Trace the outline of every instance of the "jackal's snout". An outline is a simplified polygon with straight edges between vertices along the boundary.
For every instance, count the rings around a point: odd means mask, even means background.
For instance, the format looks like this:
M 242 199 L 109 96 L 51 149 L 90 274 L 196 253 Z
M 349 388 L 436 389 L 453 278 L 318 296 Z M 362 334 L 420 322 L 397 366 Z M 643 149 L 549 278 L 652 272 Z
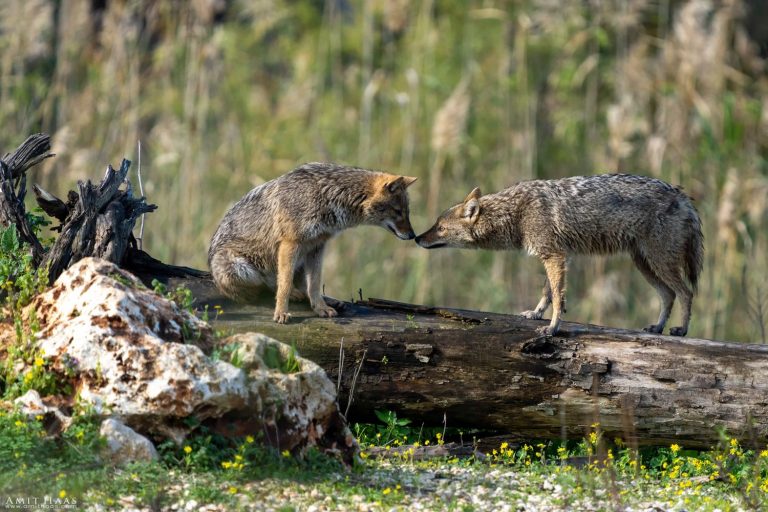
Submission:
M 433 227 L 421 234 L 415 237 L 415 242 L 420 246 L 427 249 L 431 249 L 441 247 L 446 245 L 445 241 L 440 240 L 436 233 L 434 225 Z
M 385 221 L 384 226 L 392 232 L 397 237 L 402 240 L 409 240 L 414 239 L 416 235 L 411 226 L 408 218 L 406 217 L 405 219 L 398 222 L 389 221 Z

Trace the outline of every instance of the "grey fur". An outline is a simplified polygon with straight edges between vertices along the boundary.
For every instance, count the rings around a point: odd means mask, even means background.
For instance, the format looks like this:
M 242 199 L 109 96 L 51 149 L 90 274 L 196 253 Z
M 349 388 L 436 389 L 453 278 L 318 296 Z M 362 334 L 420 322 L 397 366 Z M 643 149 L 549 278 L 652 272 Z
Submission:
M 477 188 L 461 203 L 444 212 L 431 229 L 415 238 L 417 243 L 427 249 L 442 246 L 493 249 L 524 249 L 544 262 L 548 278 L 541 301 L 534 310 L 523 313 L 526 317 L 539 318 L 551 302 L 554 310 L 552 321 L 545 331 L 548 335 L 557 332 L 561 312 L 565 310 L 564 283 L 565 261 L 569 254 L 606 254 L 620 252 L 628 252 L 640 271 L 658 292 L 663 304 L 657 323 L 646 328 L 650 332 L 661 332 L 668 318 L 675 298 L 681 297 L 683 312 L 683 326 L 670 329 L 672 335 L 686 335 L 688 328 L 692 301 L 703 265 L 703 238 L 699 216 L 690 198 L 678 188 L 657 179 L 628 174 L 605 174 L 561 179 L 524 181 L 497 193 L 482 196 Z

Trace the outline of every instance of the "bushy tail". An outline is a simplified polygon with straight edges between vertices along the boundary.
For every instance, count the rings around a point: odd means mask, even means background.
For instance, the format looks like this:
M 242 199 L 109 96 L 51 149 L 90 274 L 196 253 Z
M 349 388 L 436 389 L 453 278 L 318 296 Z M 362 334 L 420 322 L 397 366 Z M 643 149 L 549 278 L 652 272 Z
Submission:
M 693 209 L 689 218 L 689 224 L 688 237 L 686 241 L 684 265 L 686 276 L 690 283 L 694 292 L 697 292 L 698 280 L 703 268 L 704 256 L 704 239 L 702 231 L 701 222 L 697 212 Z

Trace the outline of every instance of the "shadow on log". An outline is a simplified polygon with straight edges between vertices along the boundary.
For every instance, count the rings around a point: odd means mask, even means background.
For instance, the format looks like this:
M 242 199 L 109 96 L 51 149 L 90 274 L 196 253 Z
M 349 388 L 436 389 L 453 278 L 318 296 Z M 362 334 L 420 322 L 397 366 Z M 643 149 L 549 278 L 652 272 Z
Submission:
M 511 439 L 581 439 L 596 422 L 605 435 L 643 444 L 666 445 L 674 442 L 690 447 L 709 447 L 718 442 L 720 428 L 748 443 L 768 441 L 768 350 L 767 346 L 674 337 L 565 322 L 559 336 L 543 337 L 534 330 L 546 321 L 529 320 L 519 316 L 413 305 L 377 299 L 357 302 L 334 302 L 340 316 L 333 319 L 318 319 L 307 306 L 291 305 L 294 316 L 286 326 L 272 322 L 273 300 L 254 305 L 236 305 L 220 297 L 209 280 L 172 280 L 172 284 L 186 283 L 204 304 L 222 306 L 225 312 L 215 323 L 216 329 L 236 332 L 257 331 L 296 346 L 300 354 L 320 364 L 340 387 L 339 405 L 345 410 L 356 369 L 360 367 L 349 415 L 350 421 L 376 421 L 373 410 L 392 410 L 418 424 L 451 426 L 508 432 Z M 345 354 L 340 365 L 340 347 Z

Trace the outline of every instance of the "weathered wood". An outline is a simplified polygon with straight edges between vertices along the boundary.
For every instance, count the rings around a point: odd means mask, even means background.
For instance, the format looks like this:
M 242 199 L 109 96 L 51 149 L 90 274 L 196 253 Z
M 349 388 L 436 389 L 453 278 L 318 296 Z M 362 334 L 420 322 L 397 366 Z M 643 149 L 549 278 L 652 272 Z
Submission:
M 511 438 L 580 438 L 597 422 L 605 435 L 646 444 L 677 443 L 692 447 L 712 445 L 718 441 L 720 427 L 745 441 L 768 441 L 768 347 L 764 346 L 665 336 L 565 322 L 560 336 L 543 337 L 534 330 L 544 323 L 519 316 L 410 305 L 379 300 L 335 303 L 340 317 L 333 319 L 316 318 L 306 305 L 290 304 L 294 316 L 286 326 L 272 322 L 272 301 L 245 306 L 224 302 L 206 281 L 186 280 L 203 304 L 223 306 L 225 313 L 217 319 L 216 328 L 234 332 L 257 331 L 295 345 L 300 353 L 324 367 L 335 382 L 339 374 L 339 351 L 342 340 L 345 355 L 341 370 L 340 406 L 344 411 L 355 371 L 364 355 L 350 414 L 351 421 L 376 421 L 373 410 L 392 410 L 418 424 L 443 425 L 444 416 L 448 426 L 497 430 L 509 433 Z
M 47 213 L 59 219 L 62 223 L 60 228 L 61 234 L 43 260 L 43 265 L 49 265 L 49 275 L 52 282 L 73 263 L 85 257 L 94 256 L 119 264 L 125 264 L 129 246 L 134 239 L 131 233 L 137 218 L 144 213 L 154 211 L 158 206 L 146 202 L 145 197 L 134 198 L 130 184 L 126 179 L 131 161 L 124 159 L 118 171 L 108 166 L 103 180 L 96 186 L 89 181 L 78 181 L 78 193 L 70 192 L 67 204 L 39 187 L 35 188 L 38 202 Z
M 0 161 L 0 223 L 4 226 L 15 225 L 21 239 L 30 246 L 33 260 L 38 265 L 43 258 L 44 249 L 32 230 L 26 215 L 24 201 L 26 193 L 26 171 L 42 161 L 55 155 L 50 152 L 50 137 L 46 134 L 32 134 L 17 149 L 10 153 L 5 154 Z

